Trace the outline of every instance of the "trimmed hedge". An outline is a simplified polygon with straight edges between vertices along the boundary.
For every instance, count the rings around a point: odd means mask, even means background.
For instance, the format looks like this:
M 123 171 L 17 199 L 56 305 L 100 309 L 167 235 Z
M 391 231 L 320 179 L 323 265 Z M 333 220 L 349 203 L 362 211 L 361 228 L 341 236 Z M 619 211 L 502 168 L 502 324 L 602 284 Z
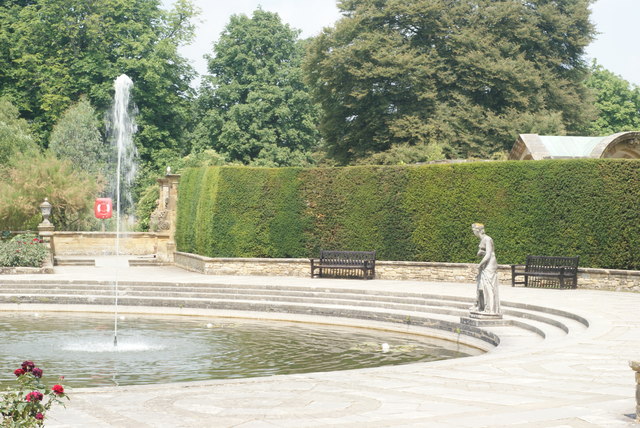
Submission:
M 581 266 L 640 270 L 640 161 L 579 159 L 573 160 L 486 162 L 418 166 L 322 168 L 307 169 L 285 168 L 210 167 L 187 170 L 180 182 L 176 240 L 179 250 L 215 257 L 316 257 L 320 249 L 377 250 L 379 259 L 451 262 L 475 262 L 478 241 L 469 228 L 473 222 L 483 223 L 496 244 L 496 253 L 500 263 L 522 263 L 527 254 L 581 256 Z
M 209 167 L 188 170 L 182 177 L 179 188 L 178 221 L 176 228 L 176 242 L 179 250 L 214 257 L 297 257 L 305 254 L 304 241 L 305 220 L 304 203 L 300 196 L 300 169 L 292 168 L 273 169 L 265 168 L 249 168 Z

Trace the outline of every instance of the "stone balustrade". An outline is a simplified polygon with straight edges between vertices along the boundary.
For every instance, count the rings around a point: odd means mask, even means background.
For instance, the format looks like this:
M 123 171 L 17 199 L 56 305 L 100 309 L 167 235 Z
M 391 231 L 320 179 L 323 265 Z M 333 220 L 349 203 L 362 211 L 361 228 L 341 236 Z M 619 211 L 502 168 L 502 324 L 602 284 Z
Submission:
M 112 232 L 53 232 L 51 243 L 55 256 L 84 256 L 111 255 L 115 254 L 116 233 Z M 120 235 L 119 252 L 124 255 L 147 255 L 154 254 L 158 256 L 159 260 L 168 260 L 173 253 L 168 247 L 170 239 L 169 233 L 140 232 L 127 232 Z

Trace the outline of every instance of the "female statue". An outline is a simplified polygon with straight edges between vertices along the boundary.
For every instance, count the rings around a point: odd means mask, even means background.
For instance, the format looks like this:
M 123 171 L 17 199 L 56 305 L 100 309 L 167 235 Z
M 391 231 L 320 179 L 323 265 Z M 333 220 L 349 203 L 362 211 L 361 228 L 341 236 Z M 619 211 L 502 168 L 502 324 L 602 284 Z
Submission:
M 498 290 L 499 286 L 498 284 L 497 261 L 494 250 L 494 244 L 492 238 L 485 234 L 484 225 L 479 223 L 473 223 L 472 230 L 475 236 L 480 238 L 480 242 L 477 256 L 482 258 L 478 267 L 477 281 L 478 299 L 477 304 L 474 310 L 488 314 L 500 314 L 500 306 Z

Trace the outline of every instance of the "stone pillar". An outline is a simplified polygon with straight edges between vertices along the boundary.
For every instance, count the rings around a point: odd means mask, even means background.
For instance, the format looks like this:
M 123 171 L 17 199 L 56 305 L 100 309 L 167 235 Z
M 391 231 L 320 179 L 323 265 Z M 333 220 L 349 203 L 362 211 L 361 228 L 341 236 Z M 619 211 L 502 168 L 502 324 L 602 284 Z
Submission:
M 631 368 L 635 371 L 636 389 L 635 393 L 636 399 L 636 421 L 640 423 L 640 361 L 630 361 L 629 364 Z
M 51 205 L 46 197 L 44 201 L 39 207 L 43 215 L 43 220 L 38 226 L 38 233 L 48 251 L 49 257 L 48 255 L 47 265 L 53 266 L 54 258 L 54 251 L 53 242 L 52 238 L 54 233 L 55 228 L 53 224 L 49 221 L 49 217 L 51 213 Z
M 162 261 L 173 262 L 176 249 L 175 239 L 175 235 L 177 216 L 177 209 L 178 187 L 180 175 L 176 174 L 172 174 L 168 171 L 165 177 L 157 179 L 160 189 L 160 197 L 158 201 L 158 207 L 151 216 L 151 230 L 161 234 L 168 234 L 168 241 L 166 247 L 158 250 L 158 256 Z

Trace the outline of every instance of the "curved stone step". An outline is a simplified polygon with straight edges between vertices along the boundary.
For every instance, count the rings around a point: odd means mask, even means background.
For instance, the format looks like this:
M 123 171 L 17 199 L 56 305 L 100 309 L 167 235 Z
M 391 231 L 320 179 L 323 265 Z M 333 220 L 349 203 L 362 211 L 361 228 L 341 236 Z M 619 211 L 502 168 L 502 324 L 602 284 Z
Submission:
M 426 318 L 450 327 L 449 323 L 459 325 L 459 318 L 468 314 L 468 307 L 473 303 L 472 299 L 463 297 L 416 293 L 399 293 L 364 290 L 263 285 L 211 284 L 152 284 L 126 281 L 118 284 L 118 297 L 121 304 L 160 306 L 180 306 L 275 312 L 280 311 L 289 312 L 339 313 L 342 317 L 346 313 L 369 314 L 378 318 L 385 316 L 394 322 L 403 322 L 402 319 L 419 319 Z M 0 301 L 11 303 L 71 303 L 112 304 L 115 283 L 111 281 L 58 281 L 11 281 L 0 288 Z M 555 310 L 510 302 L 503 302 L 505 323 L 533 332 L 542 337 L 553 337 L 570 333 L 569 324 L 589 326 L 583 317 Z

